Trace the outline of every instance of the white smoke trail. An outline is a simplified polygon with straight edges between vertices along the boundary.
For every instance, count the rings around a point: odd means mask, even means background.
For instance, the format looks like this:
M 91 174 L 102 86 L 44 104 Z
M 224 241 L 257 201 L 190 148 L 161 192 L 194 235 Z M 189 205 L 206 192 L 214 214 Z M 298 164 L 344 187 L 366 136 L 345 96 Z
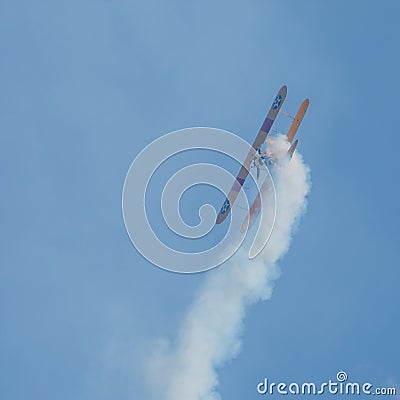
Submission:
M 306 198 L 310 188 L 309 169 L 305 164 L 300 154 L 296 152 L 290 163 L 279 169 L 274 177 L 276 192 L 277 215 L 274 228 L 269 241 L 262 253 L 255 260 L 249 261 L 247 250 L 241 249 L 224 265 L 212 272 L 189 310 L 181 327 L 175 349 L 170 349 L 167 344 L 155 354 L 149 364 L 149 371 L 153 382 L 158 381 L 163 389 L 162 399 L 170 400 L 215 400 L 221 398 L 216 391 L 218 380 L 216 369 L 237 355 L 240 349 L 240 333 L 246 309 L 249 305 L 261 300 L 265 300 L 271 297 L 274 284 L 280 273 L 276 263 L 289 249 L 293 230 L 306 207 Z M 288 144 L 282 136 L 273 142 L 277 150 L 287 150 Z

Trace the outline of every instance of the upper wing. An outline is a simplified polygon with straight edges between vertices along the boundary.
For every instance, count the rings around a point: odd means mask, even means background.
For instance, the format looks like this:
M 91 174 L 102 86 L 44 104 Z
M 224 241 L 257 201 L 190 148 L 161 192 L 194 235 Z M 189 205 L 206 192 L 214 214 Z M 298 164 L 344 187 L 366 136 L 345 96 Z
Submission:
M 291 143 L 300 125 L 309 105 L 309 99 L 305 99 L 302 103 L 297 112 L 295 116 L 287 134 L 287 139 L 289 143 Z
M 283 86 L 279 91 L 274 100 L 265 120 L 264 121 L 258 134 L 246 159 L 241 168 L 229 193 L 225 200 L 217 217 L 216 223 L 219 224 L 223 222 L 229 213 L 231 208 L 235 201 L 249 173 L 251 162 L 256 154 L 256 150 L 260 147 L 265 140 L 280 109 L 286 97 L 287 91 L 287 87 Z

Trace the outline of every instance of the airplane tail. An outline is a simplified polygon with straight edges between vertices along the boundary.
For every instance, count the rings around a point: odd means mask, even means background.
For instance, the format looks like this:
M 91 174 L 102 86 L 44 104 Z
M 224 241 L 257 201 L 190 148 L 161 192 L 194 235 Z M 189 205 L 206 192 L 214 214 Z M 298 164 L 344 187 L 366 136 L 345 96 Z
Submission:
M 287 153 L 289 157 L 290 160 L 292 158 L 298 144 L 298 139 L 294 142 L 293 142 L 289 149 Z

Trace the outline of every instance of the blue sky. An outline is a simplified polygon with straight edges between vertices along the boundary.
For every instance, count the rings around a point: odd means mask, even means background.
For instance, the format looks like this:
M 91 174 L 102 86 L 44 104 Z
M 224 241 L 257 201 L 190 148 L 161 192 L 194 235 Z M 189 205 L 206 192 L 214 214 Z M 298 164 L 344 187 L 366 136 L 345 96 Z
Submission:
M 0 1 L 1 93 L 0 99 L 2 239 L 0 279 L 0 396 L 5 399 L 146 399 L 140 366 L 155 339 L 173 336 L 204 275 L 183 276 L 164 272 L 145 261 L 132 246 L 126 234 L 121 213 L 121 191 L 126 172 L 137 153 L 152 140 L 172 130 L 193 126 L 210 126 L 230 130 L 251 142 L 275 93 L 283 83 L 289 87 L 285 109 L 293 112 L 303 98 L 310 97 L 310 107 L 299 136 L 301 151 L 312 170 L 312 187 L 308 210 L 299 227 L 292 248 L 281 264 L 283 272 L 270 301 L 254 305 L 247 315 L 241 355 L 220 371 L 220 393 L 226 399 L 258 398 L 254 387 L 265 375 L 284 380 L 328 379 L 342 368 L 354 379 L 367 380 L 382 386 L 394 381 L 400 391 L 398 352 L 400 298 L 397 285 L 400 275 L 397 259 L 400 191 L 397 184 L 399 63 L 398 48 L 400 7 L 397 1 L 273 2 L 258 1 L 248 4 L 236 2 L 84 1 Z

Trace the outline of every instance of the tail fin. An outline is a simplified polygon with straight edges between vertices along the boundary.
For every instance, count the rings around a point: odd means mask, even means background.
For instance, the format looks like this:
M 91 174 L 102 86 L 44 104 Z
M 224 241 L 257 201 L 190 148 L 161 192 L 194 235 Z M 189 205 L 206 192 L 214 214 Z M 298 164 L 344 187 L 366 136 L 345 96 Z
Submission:
M 287 153 L 289 157 L 290 160 L 292 158 L 298 144 L 298 138 L 297 141 L 296 139 L 294 143 L 293 141 L 293 143 L 290 147 Z

